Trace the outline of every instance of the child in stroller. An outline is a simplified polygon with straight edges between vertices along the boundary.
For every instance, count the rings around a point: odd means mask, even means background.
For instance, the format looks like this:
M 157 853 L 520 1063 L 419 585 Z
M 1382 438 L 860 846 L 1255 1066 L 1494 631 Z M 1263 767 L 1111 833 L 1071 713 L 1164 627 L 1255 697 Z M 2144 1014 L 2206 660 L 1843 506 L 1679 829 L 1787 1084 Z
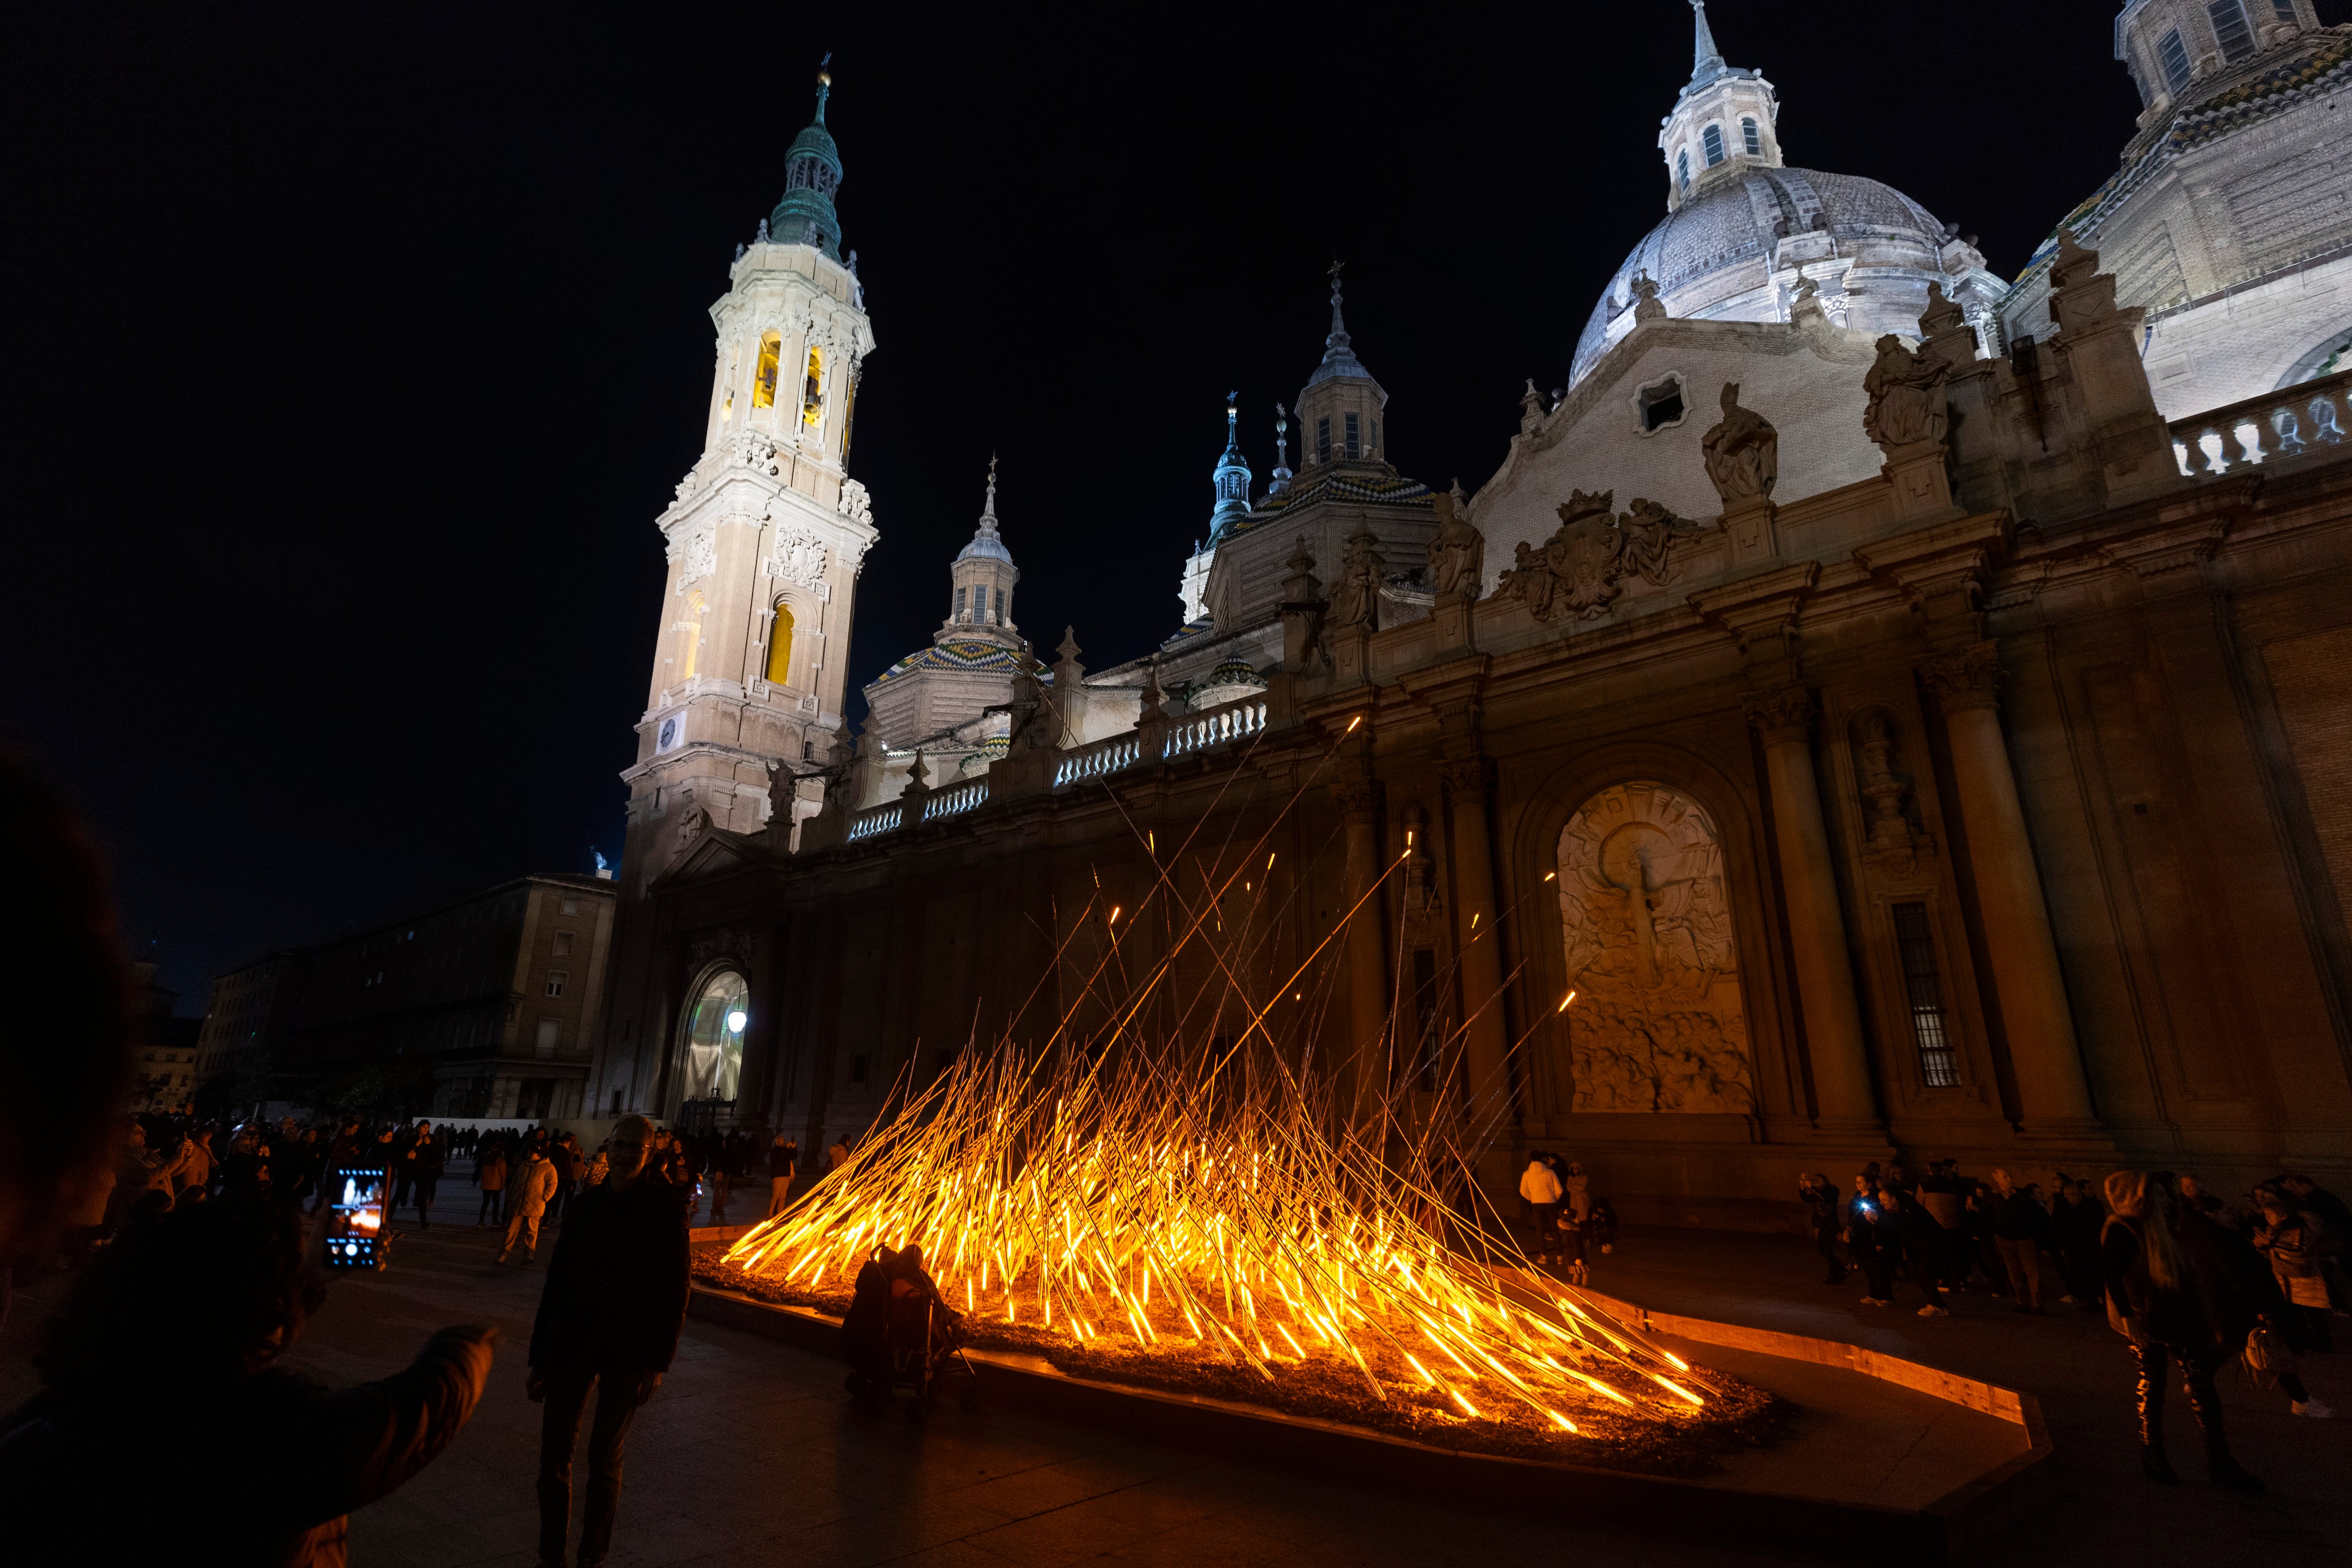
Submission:
M 940 1378 L 957 1363 L 962 1366 L 964 1384 L 959 1397 L 966 1409 L 973 1404 L 974 1374 L 961 1352 L 961 1315 L 946 1304 L 927 1271 L 919 1244 L 896 1251 L 877 1245 L 861 1267 L 854 1286 L 853 1302 L 843 1322 L 844 1354 L 851 1368 L 845 1386 L 863 1402 L 886 1404 L 898 1387 L 906 1386 L 917 1394 L 917 1409 L 926 1408 L 936 1399 Z

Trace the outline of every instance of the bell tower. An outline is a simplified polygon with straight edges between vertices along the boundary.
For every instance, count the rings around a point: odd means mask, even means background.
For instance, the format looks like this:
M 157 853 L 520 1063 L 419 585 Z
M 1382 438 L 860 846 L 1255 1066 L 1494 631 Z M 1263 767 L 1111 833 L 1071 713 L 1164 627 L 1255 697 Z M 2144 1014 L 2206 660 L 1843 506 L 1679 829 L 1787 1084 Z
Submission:
M 1774 87 L 1755 70 L 1727 66 L 1714 40 L 1703 0 L 1690 0 L 1695 13 L 1694 73 L 1661 127 L 1658 144 L 1665 162 L 1669 183 L 1669 211 L 1753 169 L 1784 166 L 1776 127 L 1778 102 Z
M 704 449 L 658 521 L 668 561 L 636 762 L 622 775 L 629 789 L 627 838 L 620 873 L 624 901 L 635 899 L 709 828 L 746 834 L 814 813 L 816 789 L 803 800 L 798 780 L 827 757 L 843 723 L 849 622 L 861 561 L 877 537 L 865 488 L 846 475 L 859 378 L 874 342 L 852 252 L 845 262 L 835 198 L 845 171 L 824 118 L 831 78 L 820 72 L 814 118 L 793 140 L 784 160 L 785 193 L 750 245 L 738 247 L 726 294 L 710 308 L 716 340 Z

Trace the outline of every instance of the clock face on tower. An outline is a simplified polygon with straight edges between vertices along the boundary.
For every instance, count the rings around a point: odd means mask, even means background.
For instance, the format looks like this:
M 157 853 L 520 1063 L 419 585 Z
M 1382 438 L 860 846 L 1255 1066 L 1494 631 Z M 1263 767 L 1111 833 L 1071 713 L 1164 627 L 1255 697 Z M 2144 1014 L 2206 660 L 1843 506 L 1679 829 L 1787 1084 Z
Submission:
M 671 749 L 677 744 L 681 728 L 679 716 L 673 716 L 662 720 L 657 731 L 657 751 L 665 751 Z

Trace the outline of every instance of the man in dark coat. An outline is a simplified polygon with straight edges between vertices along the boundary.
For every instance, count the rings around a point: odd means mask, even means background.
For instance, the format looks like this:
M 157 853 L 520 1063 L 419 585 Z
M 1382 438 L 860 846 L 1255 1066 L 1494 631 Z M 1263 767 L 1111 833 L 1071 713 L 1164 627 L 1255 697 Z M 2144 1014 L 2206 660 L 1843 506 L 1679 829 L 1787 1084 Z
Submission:
M 608 1147 L 607 1178 L 575 1199 L 551 1260 L 530 1341 L 529 1396 L 545 1404 L 538 1489 L 541 1563 L 562 1568 L 570 1514 L 572 1467 L 580 1422 L 592 1388 L 598 1390 L 591 1437 L 589 1493 L 578 1562 L 582 1568 L 603 1563 L 609 1549 L 622 1478 L 624 1443 L 635 1412 L 656 1389 L 677 1350 L 689 1294 L 689 1245 L 683 1196 L 668 1183 L 648 1178 L 645 1165 L 654 1129 L 646 1118 L 631 1115 L 617 1124 Z

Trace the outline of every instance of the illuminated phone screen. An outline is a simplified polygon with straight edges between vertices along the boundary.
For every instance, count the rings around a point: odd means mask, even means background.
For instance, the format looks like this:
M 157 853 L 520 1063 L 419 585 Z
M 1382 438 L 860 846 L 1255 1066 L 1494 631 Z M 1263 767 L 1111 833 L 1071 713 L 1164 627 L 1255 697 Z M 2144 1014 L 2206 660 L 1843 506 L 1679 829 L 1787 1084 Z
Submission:
M 387 1173 L 384 1169 L 340 1168 L 329 1173 L 331 1198 L 325 1241 L 329 1267 L 374 1267 L 379 1260 L 384 1219 Z

